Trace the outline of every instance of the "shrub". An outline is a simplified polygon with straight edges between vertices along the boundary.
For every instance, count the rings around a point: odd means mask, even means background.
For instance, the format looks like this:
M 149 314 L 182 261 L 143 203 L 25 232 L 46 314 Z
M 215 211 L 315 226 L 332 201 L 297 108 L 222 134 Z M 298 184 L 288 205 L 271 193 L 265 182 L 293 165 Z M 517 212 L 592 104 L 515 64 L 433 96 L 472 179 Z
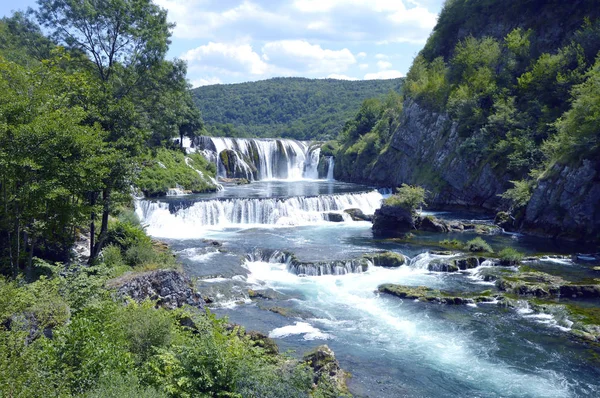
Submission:
M 484 240 L 480 237 L 477 237 L 465 243 L 464 247 L 463 248 L 468 251 L 475 252 L 484 252 L 493 253 L 493 250 L 491 246 Z
M 122 266 L 125 264 L 121 253 L 121 249 L 115 244 L 111 244 L 107 246 L 102 250 L 102 260 L 108 267 L 115 268 Z
M 450 239 L 446 239 L 439 242 L 441 246 L 456 248 L 460 248 L 463 247 L 463 242 L 459 241 L 461 240 L 456 239 L 448 240 Z
M 498 254 L 501 264 L 508 265 L 515 265 L 519 263 L 523 259 L 524 255 L 513 248 L 509 247 L 505 247 L 507 248 L 502 249 Z
M 393 195 L 385 200 L 385 205 L 389 206 L 400 207 L 404 208 L 412 212 L 415 212 L 417 208 L 423 205 L 426 205 L 425 201 L 425 197 L 426 193 L 424 188 L 416 186 L 411 186 L 406 184 L 402 184 L 400 188 L 397 189 L 397 193 Z

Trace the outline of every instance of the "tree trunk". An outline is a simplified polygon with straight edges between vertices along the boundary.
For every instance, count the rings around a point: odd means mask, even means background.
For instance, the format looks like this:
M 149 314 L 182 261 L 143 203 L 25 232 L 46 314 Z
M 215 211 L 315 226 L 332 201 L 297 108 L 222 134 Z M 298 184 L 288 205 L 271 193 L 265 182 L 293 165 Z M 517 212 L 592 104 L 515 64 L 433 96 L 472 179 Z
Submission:
M 101 228 L 100 233 L 91 253 L 90 262 L 98 257 L 105 241 L 107 237 L 108 231 L 108 225 L 110 210 L 110 203 L 111 189 L 106 187 L 103 191 L 103 207 Z
M 90 195 L 90 205 L 92 206 L 92 210 L 90 218 L 90 256 L 87 263 L 91 264 L 93 260 L 92 254 L 94 249 L 95 241 L 95 220 L 96 216 L 95 212 L 93 208 L 96 204 L 96 192 L 91 192 Z

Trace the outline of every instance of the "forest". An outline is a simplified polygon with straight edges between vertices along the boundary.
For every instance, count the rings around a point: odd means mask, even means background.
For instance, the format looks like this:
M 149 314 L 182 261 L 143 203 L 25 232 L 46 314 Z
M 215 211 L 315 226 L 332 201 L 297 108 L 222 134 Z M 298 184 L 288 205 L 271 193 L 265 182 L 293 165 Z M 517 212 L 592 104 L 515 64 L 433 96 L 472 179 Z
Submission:
M 193 90 L 194 99 L 201 112 L 209 134 L 215 136 L 252 137 L 278 137 L 302 140 L 327 140 L 335 138 L 346 120 L 358 110 L 362 101 L 370 97 L 380 98 L 392 91 L 400 91 L 404 79 L 352 81 L 325 79 L 287 78 L 274 78 L 258 82 L 224 85 L 215 85 L 200 87 Z
M 315 373 L 306 363 L 276 354 L 272 344 L 254 340 L 241 328 L 194 307 L 167 310 L 151 300 L 126 301 L 115 293 L 115 285 L 162 269 L 174 278 L 181 269 L 169 248 L 147 237 L 132 207 L 132 186 L 150 195 L 161 195 L 176 183 L 195 193 L 214 189 L 215 168 L 200 156 L 185 157 L 172 138 L 201 134 L 204 128 L 198 109 L 194 106 L 186 77 L 186 64 L 165 59 L 173 26 L 167 22 L 166 12 L 149 0 L 95 2 L 92 8 L 88 2 L 65 0 L 40 0 L 36 12 L 17 13 L 0 21 L 0 397 L 183 397 L 214 396 L 228 397 L 281 395 L 290 396 L 338 396 L 335 386 L 315 382 Z

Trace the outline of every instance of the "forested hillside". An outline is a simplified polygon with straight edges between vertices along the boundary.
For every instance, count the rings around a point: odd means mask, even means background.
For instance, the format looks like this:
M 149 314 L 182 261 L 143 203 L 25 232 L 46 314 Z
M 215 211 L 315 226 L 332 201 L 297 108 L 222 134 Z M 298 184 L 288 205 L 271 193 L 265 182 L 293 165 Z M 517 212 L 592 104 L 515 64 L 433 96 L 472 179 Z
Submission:
M 275 78 L 263 81 L 238 84 L 204 86 L 193 90 L 194 99 L 201 112 L 210 134 L 222 136 L 257 137 L 279 137 L 306 140 L 314 139 L 325 140 L 334 138 L 339 132 L 345 120 L 358 110 L 362 101 L 372 97 L 384 97 L 390 90 L 397 91 L 401 89 L 403 79 L 359 81 L 351 81 L 327 79 L 323 80 L 299 78 Z
M 424 185 L 431 191 L 430 202 L 436 206 L 465 205 L 501 211 L 507 228 L 520 228 L 546 235 L 594 240 L 600 238 L 600 164 L 600 9 L 597 1 L 483 1 L 451 0 L 446 2 L 437 24 L 425 47 L 416 58 L 407 76 L 404 88 L 405 100 L 386 103 L 367 101 L 353 120 L 347 123 L 339 138 L 341 147 L 337 154 L 336 173 L 338 178 L 387 184 L 411 183 Z

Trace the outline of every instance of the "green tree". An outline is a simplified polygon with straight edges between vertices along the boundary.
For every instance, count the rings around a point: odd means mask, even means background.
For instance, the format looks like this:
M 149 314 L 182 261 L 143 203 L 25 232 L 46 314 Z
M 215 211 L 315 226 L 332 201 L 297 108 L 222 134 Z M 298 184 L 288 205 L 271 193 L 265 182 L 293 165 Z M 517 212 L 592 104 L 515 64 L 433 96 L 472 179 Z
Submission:
M 109 215 L 112 205 L 112 191 L 127 189 L 131 175 L 132 159 L 142 151 L 144 141 L 149 136 L 146 124 L 140 122 L 140 110 L 146 102 L 140 103 L 139 98 L 151 98 L 158 94 L 150 84 L 151 91 L 146 90 L 149 76 L 159 70 L 168 49 L 171 25 L 166 21 L 166 11 L 157 6 L 150 0 L 38 0 L 39 9 L 36 13 L 39 23 L 51 31 L 51 36 L 56 42 L 87 54 L 90 60 L 90 66 L 98 83 L 97 94 L 86 99 L 94 106 L 88 120 L 90 124 L 98 123 L 108 134 L 107 141 L 111 148 L 115 148 L 114 156 L 105 159 L 111 170 L 100 191 L 91 191 L 89 195 L 90 205 L 94 207 L 100 198 L 102 207 L 101 228 L 96 241 L 96 214 L 92 213 L 90 222 L 91 242 L 91 262 L 97 257 L 107 236 Z

